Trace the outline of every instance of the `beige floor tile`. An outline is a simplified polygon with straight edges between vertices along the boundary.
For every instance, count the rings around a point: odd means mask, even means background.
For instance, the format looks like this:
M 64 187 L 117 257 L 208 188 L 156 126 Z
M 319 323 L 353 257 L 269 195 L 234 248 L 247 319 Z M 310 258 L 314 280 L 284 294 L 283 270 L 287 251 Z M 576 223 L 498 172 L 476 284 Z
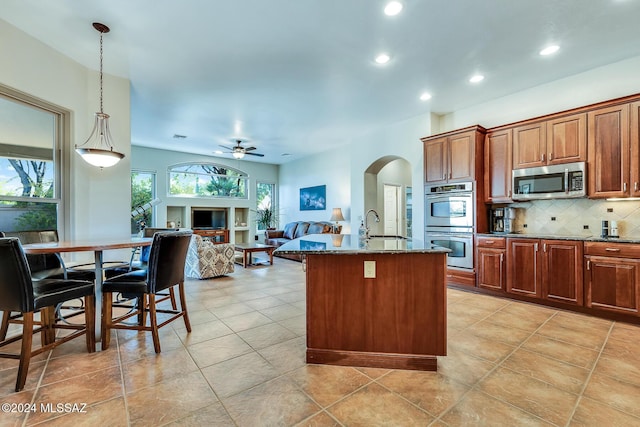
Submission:
M 187 350 L 183 348 L 169 351 L 164 351 L 159 354 L 145 358 L 135 360 L 123 366 L 123 374 L 126 393 L 130 393 L 140 389 L 148 387 L 175 377 L 185 375 L 198 370 L 198 367 Z
M 376 381 L 381 385 L 400 395 L 419 407 L 427 411 L 435 417 L 439 416 L 445 411 L 456 404 L 460 400 L 464 394 L 470 390 L 470 386 L 465 385 L 457 382 L 448 377 L 436 372 L 428 372 L 396 370 Z
M 255 311 L 256 310 L 247 304 L 238 302 L 239 303 L 235 303 L 215 308 L 209 309 L 218 319 L 223 319 Z
M 515 304 L 511 304 L 496 312 L 484 319 L 485 321 L 508 327 L 519 329 L 529 332 L 533 332 L 539 328 L 550 316 L 546 315 L 536 315 L 530 316 L 525 312 L 516 313 L 505 311 Z
M 598 374 L 606 375 L 635 385 L 640 387 L 640 358 L 611 358 L 605 355 L 598 360 L 595 370 Z
M 509 403 L 548 422 L 558 425 L 564 425 L 569 419 L 578 397 L 577 395 L 559 389 L 541 381 L 525 376 L 504 368 L 498 368 L 493 372 L 478 386 L 481 391 L 494 397 Z
M 221 337 L 226 335 L 233 334 L 233 332 L 226 324 L 219 320 L 216 320 L 196 325 L 192 325 L 192 331 L 188 334 L 184 328 L 176 328 L 176 333 L 183 344 L 187 346 L 206 341 L 212 339 Z
M 569 425 L 575 427 L 582 426 L 586 427 L 597 426 L 632 427 L 640 426 L 640 418 L 637 418 L 606 405 L 588 398 L 582 398 L 579 404 Z
M 595 363 L 599 355 L 597 351 L 581 347 L 557 340 L 538 334 L 534 334 L 523 344 L 522 348 L 544 355 L 550 358 L 559 360 L 572 365 L 587 369 L 591 369 Z
M 447 356 L 437 357 L 438 371 L 441 374 L 467 385 L 474 385 L 491 370 L 495 368 L 496 364 L 465 353 L 461 351 L 449 351 Z
M 68 426 L 90 426 L 115 427 L 126 426 L 128 423 L 128 418 L 125 409 L 125 405 L 124 398 L 120 397 L 106 401 L 90 406 L 85 407 L 77 406 L 83 412 L 74 412 L 58 414 L 56 418 L 50 419 L 39 425 L 67 427 Z M 33 419 L 27 419 L 27 425 L 29 425 Z M 74 411 L 77 409 L 72 407 Z
M 342 425 L 339 422 L 333 418 L 326 412 L 322 411 L 296 425 L 296 427 L 338 427 Z
M 245 303 L 247 305 L 251 307 L 255 310 L 261 310 L 274 307 L 281 306 L 287 304 L 286 302 L 282 300 L 272 296 L 268 296 L 262 298 L 250 300 Z
M 304 311 L 288 303 L 287 304 L 280 306 L 262 309 L 259 311 L 263 314 L 275 321 L 280 321 L 291 318 L 298 317 L 301 315 L 304 315 Z
M 196 371 L 192 373 L 167 380 L 154 386 L 142 389 L 127 396 L 131 426 L 144 426 L 165 424 L 185 417 L 195 411 L 208 406 L 218 401 L 218 400 L 201 373 Z
M 448 346 L 451 350 L 464 352 L 470 355 L 484 359 L 491 362 L 496 363 L 502 360 L 515 350 L 515 347 L 501 342 L 480 337 L 465 331 L 463 331 L 448 339 Z
M 606 356 L 624 359 L 630 359 L 637 358 L 640 353 L 640 341 L 636 341 L 627 337 L 623 337 L 623 339 L 619 339 L 611 337 L 604 346 L 603 353 Z
M 166 426 L 177 427 L 200 427 L 204 426 L 227 427 L 235 427 L 235 424 L 224 408 L 221 403 L 217 402 L 208 406 L 192 412 L 187 416 L 164 425 Z
M 371 382 L 371 379 L 354 368 L 349 367 L 322 365 L 307 365 L 288 374 L 288 377 L 292 379 L 303 391 L 322 407 L 326 407 L 343 398 L 357 389 Z
M 283 426 L 296 424 L 318 412 L 321 408 L 310 399 L 295 384 L 292 380 L 285 377 L 281 377 L 260 385 L 246 391 L 221 400 L 225 407 L 238 427 L 251 427 L 263 425 Z
M 303 337 L 298 337 L 293 339 L 289 340 L 263 348 L 257 351 L 279 372 L 283 373 L 291 371 L 305 365 L 306 363 L 306 339 Z
M 16 409 L 18 404 L 32 403 L 33 402 L 39 406 L 39 402 L 34 402 L 33 398 L 35 394 L 35 388 L 31 390 L 26 389 L 20 392 L 14 392 L 15 382 L 15 376 L 12 384 L 10 393 L 1 397 L 0 404 L 16 405 Z M 23 412 L 16 410 L 14 411 L 10 410 L 3 410 L 0 419 L 0 425 L 13 426 L 21 426 L 25 420 L 32 412 Z
M 589 382 L 584 392 L 584 396 L 605 404 L 636 417 L 640 417 L 640 407 L 638 403 L 640 400 L 640 386 L 629 383 L 610 377 L 603 375 L 596 371 L 591 377 Z
M 580 394 L 588 378 L 590 371 L 586 369 L 580 368 L 524 349 L 519 349 L 506 359 L 501 366 L 508 368 L 521 374 L 547 383 L 565 391 L 576 394 Z
M 373 379 L 377 379 L 392 372 L 392 370 L 380 368 L 355 367 L 357 368 L 354 368 L 366 375 L 370 378 Z
M 531 426 L 552 426 L 552 424 L 541 419 L 514 406 L 494 398 L 477 390 L 473 390 L 463 398 L 463 399 L 440 419 L 450 426 L 472 426 L 483 427 L 487 426 L 496 427 Z
M 476 306 L 481 308 L 485 310 L 496 311 L 512 303 L 507 299 L 484 295 L 477 294 L 470 297 L 469 298 L 469 294 L 462 302 L 463 304 Z
M 13 366 L 0 370 L 0 397 L 4 403 L 5 396 L 11 396 L 15 394 L 15 386 L 17 378 L 18 366 L 18 360 L 11 360 Z M 32 361 L 29 367 L 25 384 L 23 391 L 28 391 L 36 389 L 45 370 L 46 364 L 46 360 L 42 360 L 38 361 Z
M 76 376 L 90 374 L 98 370 L 119 366 L 119 357 L 117 348 L 114 346 L 105 351 L 99 351 L 92 353 L 84 353 L 69 354 L 64 357 L 60 357 L 50 360 L 42 380 L 42 384 L 44 385 L 63 380 Z
M 238 335 L 252 347 L 257 350 L 295 338 L 296 334 L 276 323 L 272 323 L 251 329 L 239 332 Z
M 234 316 L 223 319 L 224 323 L 235 332 L 240 332 L 249 329 L 268 324 L 273 322 L 273 320 L 262 314 L 256 311 L 251 312 Z
M 513 346 L 517 346 L 524 342 L 532 334 L 528 331 L 522 330 L 497 324 L 487 321 L 480 321 L 466 329 L 466 331 L 476 336 L 501 342 Z
M 237 335 L 233 334 L 195 344 L 187 348 L 197 365 L 202 368 L 248 353 L 252 351 L 251 347 Z
M 249 353 L 202 369 L 202 373 L 209 383 L 218 397 L 222 398 L 230 396 L 272 379 L 279 375 L 278 371 L 256 352 Z
M 608 334 L 608 329 L 594 328 L 585 327 L 582 333 L 577 333 L 575 329 L 570 329 L 566 327 L 558 322 L 549 321 L 538 329 L 537 333 L 544 336 L 600 352 L 605 342 Z
M 361 389 L 327 409 L 330 414 L 340 422 L 345 425 L 363 426 L 368 425 L 396 425 L 407 426 L 428 425 L 434 418 L 426 412 L 421 410 L 392 392 L 377 384 L 373 383 Z

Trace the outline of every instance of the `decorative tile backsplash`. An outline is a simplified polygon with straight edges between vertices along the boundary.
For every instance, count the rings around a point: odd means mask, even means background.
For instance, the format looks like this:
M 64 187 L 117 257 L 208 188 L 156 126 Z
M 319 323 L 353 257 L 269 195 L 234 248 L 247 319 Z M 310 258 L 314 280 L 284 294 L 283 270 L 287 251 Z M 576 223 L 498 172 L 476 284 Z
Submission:
M 538 200 L 511 204 L 510 207 L 518 208 L 516 215 L 516 231 L 527 234 L 546 234 L 562 236 L 601 236 L 601 220 L 617 221 L 620 238 L 640 238 L 640 201 L 615 201 L 580 199 L 558 199 L 556 200 Z

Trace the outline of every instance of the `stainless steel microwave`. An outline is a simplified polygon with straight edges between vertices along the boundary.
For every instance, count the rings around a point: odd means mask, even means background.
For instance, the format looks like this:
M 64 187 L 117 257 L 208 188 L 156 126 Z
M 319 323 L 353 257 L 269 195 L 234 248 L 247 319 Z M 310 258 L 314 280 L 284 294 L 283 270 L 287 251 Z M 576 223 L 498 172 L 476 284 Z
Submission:
M 513 192 L 512 199 L 517 200 L 551 199 L 558 198 L 577 198 L 586 196 L 586 167 L 585 162 L 577 162 L 572 163 L 530 168 L 516 169 L 512 171 L 512 188 Z

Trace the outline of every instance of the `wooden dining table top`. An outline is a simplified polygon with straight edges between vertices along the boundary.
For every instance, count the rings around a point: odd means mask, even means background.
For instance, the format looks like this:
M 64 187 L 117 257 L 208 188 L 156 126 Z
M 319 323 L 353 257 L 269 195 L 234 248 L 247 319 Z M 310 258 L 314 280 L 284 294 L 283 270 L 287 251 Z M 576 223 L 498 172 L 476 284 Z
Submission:
M 145 246 L 149 246 L 153 243 L 153 238 L 137 237 L 127 239 L 97 239 L 60 241 L 56 242 L 36 243 L 26 244 L 22 245 L 25 253 L 32 254 L 40 254 L 70 252 L 97 251 Z

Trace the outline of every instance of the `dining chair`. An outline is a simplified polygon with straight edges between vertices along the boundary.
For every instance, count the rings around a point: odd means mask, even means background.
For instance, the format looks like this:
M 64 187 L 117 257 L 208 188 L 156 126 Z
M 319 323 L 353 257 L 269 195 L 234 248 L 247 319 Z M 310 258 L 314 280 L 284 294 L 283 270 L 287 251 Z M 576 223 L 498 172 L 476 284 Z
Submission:
M 57 254 L 25 254 L 33 280 L 52 279 L 66 279 L 92 281 L 95 280 L 95 271 L 92 269 L 81 269 L 67 268 L 61 256 Z M 0 237 L 14 237 L 19 239 L 22 244 L 58 242 L 59 238 L 57 230 L 31 230 L 28 231 L 0 232 Z M 67 323 L 71 318 L 84 314 L 83 300 L 80 300 L 80 306 L 71 306 L 63 307 L 61 303 L 56 309 L 59 319 Z M 0 340 L 4 340 L 10 323 L 22 323 L 22 314 L 8 311 L 3 311 L 2 320 L 0 326 Z M 65 316 L 61 315 L 63 309 Z
M 22 333 L 6 339 L 6 335 L 0 342 L 0 348 L 22 339 L 20 354 L 8 353 L 0 353 L 1 358 L 20 359 L 15 389 L 16 393 L 24 388 L 31 358 L 79 336 L 85 335 L 87 352 L 95 352 L 95 284 L 91 281 L 64 279 L 51 279 L 33 280 L 27 260 L 19 238 L 0 238 L 0 309 L 4 312 L 21 313 Z M 84 297 L 85 319 L 83 324 L 68 324 L 56 322 L 55 307 L 63 302 Z M 41 332 L 41 347 L 32 350 L 32 337 L 37 332 Z M 70 329 L 75 331 L 56 340 L 56 329 Z M 34 321 L 34 315 L 38 311 L 40 315 L 40 321 Z
M 108 349 L 110 342 L 112 329 L 121 329 L 152 332 L 155 353 L 161 352 L 158 332 L 160 328 L 181 317 L 183 318 L 187 331 L 192 332 L 186 305 L 184 285 L 184 271 L 186 255 L 191 236 L 191 231 L 161 231 L 154 234 L 150 252 L 147 270 L 137 270 L 110 278 L 104 281 L 102 285 L 102 350 Z M 113 293 L 119 293 L 125 295 L 136 295 L 140 302 L 130 311 L 113 319 Z M 179 308 L 161 309 L 157 307 L 157 294 L 178 286 Z M 169 314 L 171 316 L 159 324 L 157 313 Z M 134 316 L 138 316 L 138 322 L 134 324 L 125 321 Z M 146 317 L 149 312 L 149 325 L 147 325 Z

